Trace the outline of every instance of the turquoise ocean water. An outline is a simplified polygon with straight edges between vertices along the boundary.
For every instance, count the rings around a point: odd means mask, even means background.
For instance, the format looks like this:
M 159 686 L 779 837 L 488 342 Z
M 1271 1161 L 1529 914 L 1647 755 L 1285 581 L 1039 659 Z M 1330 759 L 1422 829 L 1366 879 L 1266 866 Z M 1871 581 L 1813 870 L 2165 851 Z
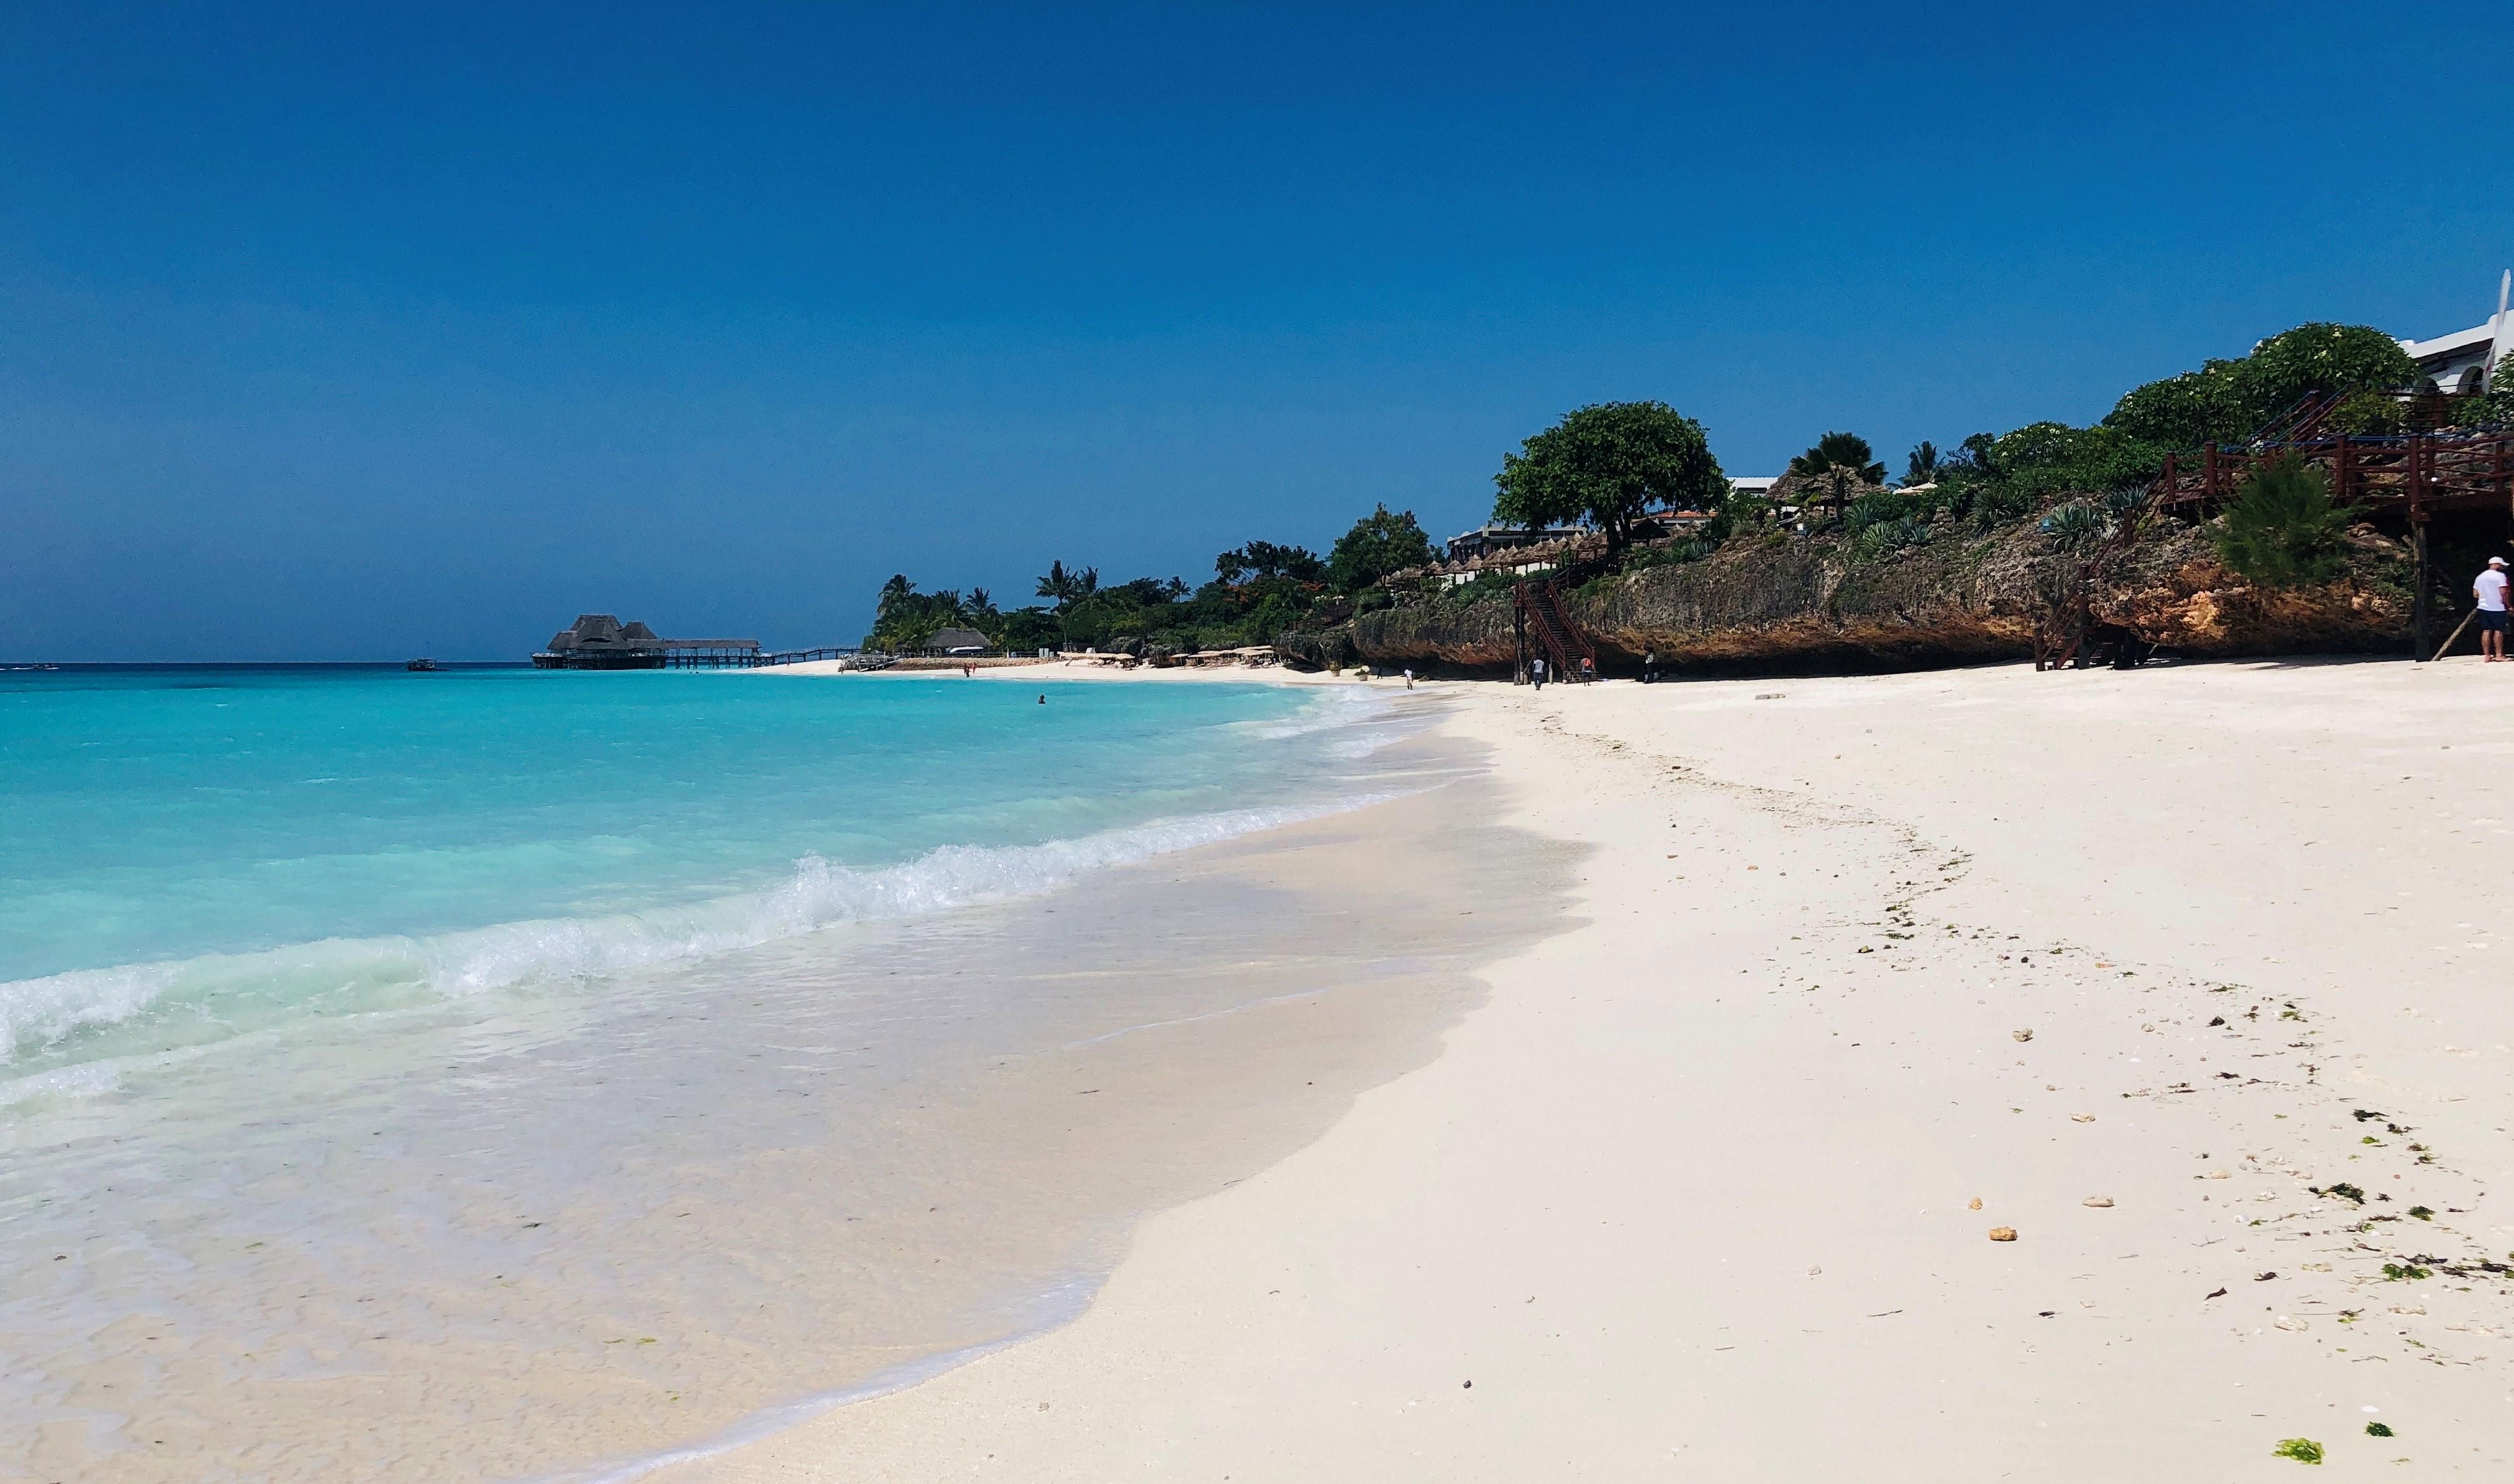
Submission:
M 1308 959 L 1287 946 L 1318 932 L 1287 896 L 1227 896 L 1129 867 L 1427 784 L 1402 708 L 1364 692 L 1221 684 L 1152 685 L 878 676 L 323 667 L 163 667 L 0 673 L 0 1475 L 161 1481 L 630 1477 L 603 1460 L 712 1433 L 1054 1323 L 1104 1269 L 1126 1211 L 1039 1193 L 1040 1132 L 1017 1098 L 1110 1037 L 1213 1018 L 1283 993 L 1401 974 L 1347 924 Z
M 0 673 L 0 1084 L 324 1016 L 697 961 L 845 922 L 916 914 L 1059 885 L 1093 867 L 1248 830 L 1310 802 L 1337 764 L 1343 700 L 1254 686 L 1034 685 L 947 677 L 825 679 L 728 672 L 592 674 L 485 668 L 412 675 L 394 667 L 217 667 Z

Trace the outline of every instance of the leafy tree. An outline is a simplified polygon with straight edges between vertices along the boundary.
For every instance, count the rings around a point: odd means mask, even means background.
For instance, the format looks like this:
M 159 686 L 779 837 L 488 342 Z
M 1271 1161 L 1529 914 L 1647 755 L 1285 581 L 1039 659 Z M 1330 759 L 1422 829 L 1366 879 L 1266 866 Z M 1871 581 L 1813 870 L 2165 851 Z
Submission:
M 2189 450 L 2207 442 L 2239 442 L 2289 410 L 2310 392 L 2389 394 L 2410 389 L 2416 378 L 2414 365 L 2392 338 L 2371 327 L 2313 322 L 2263 340 L 2240 360 L 2211 359 L 2200 370 L 2143 384 L 2125 394 L 2103 424 L 2128 436 L 2172 450 Z M 2378 427 L 2384 417 L 2353 396 L 2351 421 Z
M 2289 587 L 2326 582 L 2337 577 L 2345 567 L 2344 530 L 2358 511 L 2334 505 L 2327 476 L 2290 453 L 2263 464 L 2240 487 L 2214 538 L 2218 555 L 2228 569 L 2263 586 Z
M 1064 634 L 1058 617 L 1045 608 L 1029 607 L 1002 614 L 991 635 L 999 647 L 1013 654 L 1027 654 L 1042 648 L 1056 648 L 1063 642 Z
M 1241 547 L 1219 554 L 1214 563 L 1220 582 L 1234 585 L 1244 581 L 1288 578 L 1298 582 L 1318 582 L 1325 576 L 1326 564 L 1315 553 L 1298 545 L 1279 545 L 1271 541 L 1253 541 Z
M 1839 467 L 1849 470 L 1864 484 L 1883 484 L 1886 471 L 1884 463 L 1875 460 L 1871 446 L 1865 439 L 1847 432 L 1828 431 L 1809 449 L 1790 461 L 1787 472 L 1804 476 L 1814 476 Z
M 1334 591 L 1351 594 L 1376 583 L 1390 573 L 1426 565 L 1435 559 L 1435 547 L 1411 511 L 1391 513 L 1382 502 L 1334 542 L 1325 565 L 1325 579 Z
M 1594 404 L 1568 413 L 1554 426 L 1524 440 L 1520 454 L 1506 454 L 1496 482 L 1495 519 L 1515 525 L 1540 527 L 1585 519 L 1605 532 L 1610 547 L 1618 549 L 1629 541 L 1634 521 L 1653 505 L 1721 509 L 1729 488 L 1699 423 L 1658 401 Z
M 2237 376 L 2251 426 L 2255 427 L 2279 415 L 2308 392 L 2408 391 L 2417 377 L 2414 364 L 2392 337 L 2370 327 L 2312 322 L 2264 340 L 2240 364 Z
M 1933 483 L 1937 477 L 1941 461 L 1940 454 L 1931 441 L 1924 440 L 1909 452 L 1904 482 L 1907 486 Z
M 2102 423 L 2128 436 L 2177 450 L 2188 450 L 2210 441 L 2227 442 L 2242 438 L 2252 427 L 2246 389 L 2240 382 L 2237 361 L 2210 360 L 2201 370 L 2146 383 L 2125 394 Z

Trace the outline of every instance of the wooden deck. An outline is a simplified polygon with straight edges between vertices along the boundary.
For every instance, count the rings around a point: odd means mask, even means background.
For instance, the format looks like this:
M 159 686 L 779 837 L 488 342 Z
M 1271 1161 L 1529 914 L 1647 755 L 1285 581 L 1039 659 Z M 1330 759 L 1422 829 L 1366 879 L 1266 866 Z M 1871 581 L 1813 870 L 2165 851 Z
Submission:
M 2426 433 L 2392 436 L 2329 436 L 2234 448 L 2207 445 L 2196 455 L 2169 456 L 2154 489 L 2159 503 L 2168 508 L 2186 508 L 2231 498 L 2252 470 L 2267 461 L 2292 454 L 2328 475 L 2338 503 L 2403 512 L 2414 524 L 2423 524 L 2431 514 L 2446 510 L 2514 509 L 2514 433 L 2492 431 L 2471 433 Z

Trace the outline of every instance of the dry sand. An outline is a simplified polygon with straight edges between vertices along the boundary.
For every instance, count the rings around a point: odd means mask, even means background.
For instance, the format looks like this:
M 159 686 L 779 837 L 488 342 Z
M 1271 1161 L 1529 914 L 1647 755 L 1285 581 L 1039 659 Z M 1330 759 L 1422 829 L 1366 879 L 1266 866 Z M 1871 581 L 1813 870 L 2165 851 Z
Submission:
M 1487 973 L 1493 991 L 1430 1064 L 1365 1094 L 1323 1138 L 1248 1181 L 1146 1221 L 1123 1263 L 1077 1322 L 903 1392 L 851 1406 L 672 1477 L 713 1480 L 2004 1479 L 2284 1478 L 2281 1439 L 2318 1440 L 2335 1476 L 2514 1478 L 2514 1198 L 2507 1193 L 2514 1005 L 2494 932 L 2514 813 L 2504 737 L 2514 672 L 2467 662 L 2220 665 L 2039 676 L 2020 666 L 1888 677 L 1589 688 L 1429 685 L 1413 699 L 1497 750 L 1496 816 L 1590 849 L 1567 930 Z

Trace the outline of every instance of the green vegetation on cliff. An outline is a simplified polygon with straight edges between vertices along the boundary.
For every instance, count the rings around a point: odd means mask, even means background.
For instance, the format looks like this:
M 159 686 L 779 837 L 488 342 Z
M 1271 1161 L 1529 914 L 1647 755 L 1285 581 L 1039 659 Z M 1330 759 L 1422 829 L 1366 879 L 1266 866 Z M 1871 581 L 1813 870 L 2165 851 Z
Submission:
M 1000 649 L 1021 654 L 1044 648 L 1181 652 L 1271 643 L 1287 629 L 1331 623 L 1349 617 L 1388 573 L 1431 561 L 1435 548 L 1411 511 L 1390 512 L 1383 503 L 1352 526 L 1323 558 L 1304 547 L 1258 540 L 1216 556 L 1214 579 L 1194 589 L 1179 578 L 1142 578 L 1104 585 L 1095 567 L 1069 568 L 1058 559 L 1038 581 L 1036 594 L 1049 604 L 1000 612 L 984 589 L 920 592 L 906 576 L 894 576 L 879 594 L 874 624 L 864 642 L 868 649 L 912 654 L 944 626 L 976 628 Z
M 2244 356 L 2131 388 L 2101 421 L 2082 427 L 2050 420 L 1912 449 L 1898 489 L 1865 438 L 1828 429 L 1768 495 L 1732 495 L 1701 424 L 1660 401 L 1607 402 L 1576 408 L 1502 456 L 1492 509 L 1496 523 L 1524 528 L 1579 527 L 1598 538 L 1582 602 L 1603 604 L 1660 592 L 1692 622 L 1798 624 L 1806 643 L 1831 621 L 1802 605 L 1831 603 L 1888 635 L 1892 613 L 1956 613 L 1984 592 L 1997 592 L 1998 622 L 1945 652 L 1973 653 L 2017 644 L 2025 604 L 2060 602 L 2055 566 L 2083 565 L 2123 542 L 2156 544 L 2144 497 L 2169 454 L 2247 437 L 2315 393 L 2344 396 L 2332 424 L 2348 431 L 2385 430 L 2430 415 L 2463 423 L 2514 421 L 2514 396 L 2405 402 L 2416 371 L 2395 341 L 2372 328 L 2313 323 L 2265 339 Z M 1415 516 L 1381 505 L 1353 524 L 1325 554 L 1259 540 L 1221 554 L 1203 585 L 1148 577 L 1104 586 L 1095 569 L 1053 564 L 1036 588 L 1045 605 L 999 612 L 984 589 L 921 592 L 902 575 L 884 586 L 869 646 L 912 651 L 943 626 L 973 626 L 1009 651 L 1049 647 L 1181 651 L 1274 643 L 1316 663 L 1385 651 L 1482 664 L 1509 629 L 1510 572 L 1423 574 L 1439 554 Z M 2351 572 L 2375 598 L 2326 631 L 2353 643 L 2390 623 L 2396 581 L 2382 559 L 2347 549 L 2349 512 L 2332 508 L 2327 492 L 2274 471 L 2254 482 L 2215 534 L 2172 547 L 2212 572 L 2275 590 L 2313 585 Z M 1683 622 L 1599 611 L 1663 652 L 1683 650 Z M 1696 529 L 1659 538 L 1648 518 L 1661 511 L 1713 511 Z M 1882 637 L 1860 642 L 1879 654 L 1904 641 Z

